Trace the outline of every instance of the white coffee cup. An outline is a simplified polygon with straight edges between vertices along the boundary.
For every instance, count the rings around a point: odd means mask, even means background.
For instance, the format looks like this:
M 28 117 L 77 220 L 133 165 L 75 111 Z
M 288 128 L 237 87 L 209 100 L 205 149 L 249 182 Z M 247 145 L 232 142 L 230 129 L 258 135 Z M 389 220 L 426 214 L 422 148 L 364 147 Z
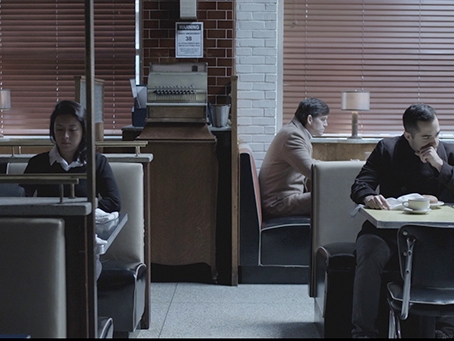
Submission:
M 406 202 L 403 203 L 404 206 L 409 208 L 413 210 L 426 210 L 430 208 L 430 199 L 428 198 L 413 198 L 415 199 L 410 199 Z

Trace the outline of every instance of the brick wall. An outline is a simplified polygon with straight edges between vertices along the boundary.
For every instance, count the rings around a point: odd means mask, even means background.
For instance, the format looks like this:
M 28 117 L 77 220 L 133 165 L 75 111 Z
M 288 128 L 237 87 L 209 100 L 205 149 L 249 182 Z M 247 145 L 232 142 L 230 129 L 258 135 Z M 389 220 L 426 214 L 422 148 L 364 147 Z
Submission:
M 211 104 L 227 104 L 230 91 L 230 78 L 234 73 L 234 31 L 235 27 L 234 20 L 234 0 L 222 1 L 209 1 L 199 0 L 197 4 L 197 22 L 203 22 L 204 27 L 203 58 L 175 58 L 175 22 L 188 22 L 180 18 L 179 1 L 175 0 L 166 1 L 144 0 L 143 22 L 144 28 L 143 34 L 144 46 L 143 64 L 144 84 L 147 84 L 150 63 L 208 62 L 208 99 Z

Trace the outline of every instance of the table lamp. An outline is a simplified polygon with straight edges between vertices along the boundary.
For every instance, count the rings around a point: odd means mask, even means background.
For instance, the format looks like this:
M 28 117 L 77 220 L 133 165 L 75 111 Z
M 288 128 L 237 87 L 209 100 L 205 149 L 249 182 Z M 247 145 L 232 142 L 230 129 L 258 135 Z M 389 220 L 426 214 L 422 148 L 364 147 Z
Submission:
M 8 89 L 0 89 L 0 105 L 1 119 L 3 122 L 3 110 L 7 110 L 11 109 L 10 90 Z M 0 138 L 4 136 L 1 132 L 0 134 Z
M 362 138 L 358 134 L 358 111 L 368 111 L 370 108 L 370 92 L 365 90 L 347 90 L 342 92 L 341 110 L 347 110 L 352 111 L 352 134 L 349 138 L 357 139 Z

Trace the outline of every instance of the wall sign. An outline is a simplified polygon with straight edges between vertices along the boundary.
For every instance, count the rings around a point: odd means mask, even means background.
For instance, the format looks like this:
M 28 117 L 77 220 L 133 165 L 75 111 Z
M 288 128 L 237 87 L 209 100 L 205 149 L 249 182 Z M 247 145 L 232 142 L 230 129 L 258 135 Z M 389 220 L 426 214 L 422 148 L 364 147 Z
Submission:
M 176 58 L 203 58 L 203 22 L 176 22 L 176 37 L 175 42 Z

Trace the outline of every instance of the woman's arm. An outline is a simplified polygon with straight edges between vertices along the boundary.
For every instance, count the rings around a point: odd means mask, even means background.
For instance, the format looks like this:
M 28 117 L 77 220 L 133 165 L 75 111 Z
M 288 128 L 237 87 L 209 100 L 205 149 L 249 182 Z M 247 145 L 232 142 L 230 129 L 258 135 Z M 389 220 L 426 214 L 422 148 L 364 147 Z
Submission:
M 99 208 L 108 213 L 113 212 L 119 212 L 121 209 L 121 201 L 120 192 L 117 184 L 112 170 L 105 156 L 97 152 L 96 157 L 96 181 L 97 193 L 100 198 L 98 201 L 98 208 Z

